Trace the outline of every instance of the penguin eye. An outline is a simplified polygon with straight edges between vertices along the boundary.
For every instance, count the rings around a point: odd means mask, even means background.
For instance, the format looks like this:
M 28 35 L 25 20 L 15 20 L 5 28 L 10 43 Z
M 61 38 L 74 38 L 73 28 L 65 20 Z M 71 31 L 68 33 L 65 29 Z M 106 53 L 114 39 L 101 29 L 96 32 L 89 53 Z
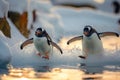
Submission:
M 88 31 L 92 30 L 91 29 L 91 27 L 88 27 Z
M 84 28 L 84 32 L 89 32 L 91 29 L 89 27 L 85 27 L 87 28 Z
M 36 31 L 42 31 L 42 28 L 37 28 Z
M 89 31 L 91 30 L 91 26 L 90 25 L 86 25 L 88 26 L 85 26 L 84 31 L 90 32 Z
M 88 32 L 88 28 L 84 28 L 84 32 Z

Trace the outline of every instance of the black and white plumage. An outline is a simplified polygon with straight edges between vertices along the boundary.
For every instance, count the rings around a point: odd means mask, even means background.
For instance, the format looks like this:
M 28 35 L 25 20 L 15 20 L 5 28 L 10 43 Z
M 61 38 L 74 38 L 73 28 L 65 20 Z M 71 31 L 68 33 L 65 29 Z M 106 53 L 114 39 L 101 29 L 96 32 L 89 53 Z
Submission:
M 69 40 L 68 41 L 67 43 L 68 45 L 73 42 L 77 40 L 82 40 L 82 50 L 83 56 L 79 56 L 80 58 L 84 58 L 84 59 L 90 54 L 102 53 L 103 51 L 103 45 L 101 39 L 101 37 L 108 36 L 115 36 L 119 37 L 119 34 L 115 32 L 104 32 L 98 33 L 95 29 L 88 25 L 84 27 L 83 31 L 83 35 L 75 37 Z
M 37 50 L 40 54 L 41 55 L 43 55 L 49 59 L 49 56 L 52 50 L 52 48 L 53 46 L 57 48 L 61 53 L 62 54 L 63 53 L 61 48 L 54 42 L 52 40 L 48 34 L 45 30 L 43 32 L 41 28 L 37 28 L 37 30 L 35 32 L 35 36 L 34 37 L 23 42 L 20 47 L 22 49 L 29 44 L 34 43 L 34 45 Z

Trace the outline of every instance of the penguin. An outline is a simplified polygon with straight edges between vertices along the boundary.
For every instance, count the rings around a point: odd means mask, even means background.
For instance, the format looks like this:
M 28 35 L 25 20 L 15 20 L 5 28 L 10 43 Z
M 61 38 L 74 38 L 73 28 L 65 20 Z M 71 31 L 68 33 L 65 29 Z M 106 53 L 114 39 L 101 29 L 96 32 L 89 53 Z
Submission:
M 88 25 L 86 25 L 83 30 L 83 35 L 75 37 L 74 37 L 71 39 L 67 41 L 67 45 L 68 45 L 73 42 L 78 40 L 82 40 L 82 54 L 84 55 L 77 56 L 83 59 L 86 59 L 88 55 L 89 54 L 93 54 L 102 53 L 103 51 L 103 45 L 101 39 L 101 37 L 110 36 L 115 36 L 119 37 L 119 34 L 115 32 L 104 32 L 98 33 L 92 26 Z
M 35 33 L 34 37 L 29 39 L 25 41 L 20 45 L 20 49 L 22 49 L 29 44 L 33 43 L 36 49 L 39 53 L 38 54 L 39 56 L 43 55 L 42 58 L 49 59 L 49 56 L 51 52 L 52 48 L 52 47 L 56 47 L 61 53 L 62 54 L 63 53 L 61 48 L 54 42 L 53 42 L 51 38 L 46 31 L 47 30 L 42 30 L 42 28 L 37 28 L 35 32 Z

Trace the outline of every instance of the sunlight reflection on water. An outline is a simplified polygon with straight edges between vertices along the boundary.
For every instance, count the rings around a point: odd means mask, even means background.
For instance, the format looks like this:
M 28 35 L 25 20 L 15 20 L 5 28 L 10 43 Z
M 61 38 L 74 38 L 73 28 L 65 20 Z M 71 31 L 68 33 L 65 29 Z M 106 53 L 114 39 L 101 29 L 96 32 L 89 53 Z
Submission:
M 54 68 L 52 69 L 48 72 L 38 72 L 36 71 L 32 68 L 14 68 L 9 70 L 9 74 L 5 74 L 1 76 L 1 80 L 94 80 L 92 79 L 97 80 L 120 80 L 120 72 L 116 71 L 112 72 L 114 71 L 104 71 L 101 73 L 92 74 L 86 73 L 83 71 L 79 69 L 70 69 Z
M 40 57 L 38 57 L 28 54 L 22 56 L 25 56 L 25 60 L 24 61 L 22 57 L 21 56 L 19 61 L 17 56 L 15 59 L 16 62 L 14 62 L 15 66 L 13 65 L 15 67 L 20 67 L 18 68 L 13 68 L 13 67 L 8 70 L 8 74 L 2 74 L 0 78 L 0 80 L 120 80 L 120 64 L 119 66 L 120 60 L 119 61 L 120 56 L 119 52 L 120 48 L 120 38 L 112 38 L 107 37 L 109 38 L 103 38 L 103 43 L 105 50 L 107 50 L 109 51 L 103 54 L 105 54 L 103 58 L 100 57 L 99 59 L 97 58 L 93 58 L 87 61 L 85 66 L 81 66 L 80 62 L 85 63 L 80 59 L 78 58 L 78 54 L 79 56 L 82 50 L 81 42 L 82 41 L 77 41 L 73 43 L 69 47 L 67 44 L 63 44 L 67 41 L 67 39 L 63 39 L 59 44 L 64 50 L 64 54 L 57 54 L 57 52 L 56 50 L 56 54 L 52 55 L 50 61 L 48 61 L 41 59 L 36 59 Z M 30 68 L 26 67 L 25 64 L 27 64 L 28 64 L 28 62 L 32 63 L 31 65 L 36 67 Z M 21 68 L 19 65 L 17 66 L 15 65 L 19 63 L 18 62 L 22 64 L 20 65 L 25 65 Z M 27 63 L 23 64 L 22 61 L 25 62 Z M 107 40 L 110 39 L 110 41 Z M 18 56 L 18 55 L 19 54 L 15 55 Z M 27 68 L 22 68 L 25 67 Z M 55 68 L 58 67 L 60 68 Z M 16 54 L 15 52 L 14 54 Z M 27 55 L 27 59 L 26 57 Z M 22 60 L 20 59 L 22 58 Z

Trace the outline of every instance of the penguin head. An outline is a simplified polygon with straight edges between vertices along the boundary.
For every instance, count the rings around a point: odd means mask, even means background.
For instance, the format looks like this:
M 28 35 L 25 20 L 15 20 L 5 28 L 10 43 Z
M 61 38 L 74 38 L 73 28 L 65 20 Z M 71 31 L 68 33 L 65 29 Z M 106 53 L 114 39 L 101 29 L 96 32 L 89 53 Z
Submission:
M 83 30 L 83 34 L 88 37 L 91 35 L 92 27 L 90 25 L 86 25 Z
M 35 35 L 38 37 L 42 36 L 42 28 L 37 28 L 35 32 Z

